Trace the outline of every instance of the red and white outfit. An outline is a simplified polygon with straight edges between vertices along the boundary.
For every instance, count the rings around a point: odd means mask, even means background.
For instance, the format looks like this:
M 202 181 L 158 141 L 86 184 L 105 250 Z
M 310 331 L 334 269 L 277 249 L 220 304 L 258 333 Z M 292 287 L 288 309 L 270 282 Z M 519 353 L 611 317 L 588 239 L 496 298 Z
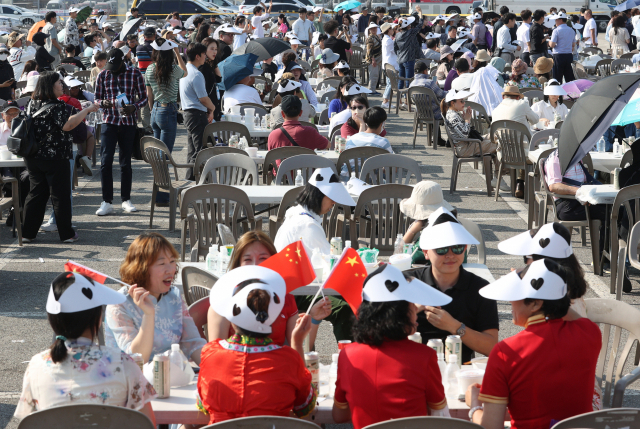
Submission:
M 271 326 L 272 332 L 269 337 L 273 342 L 275 344 L 281 346 L 285 345 L 286 335 L 286 331 L 289 318 L 294 317 L 298 318 L 298 308 L 294 296 L 288 293 L 285 297 L 285 301 L 284 306 L 277 319 Z M 231 325 L 229 332 L 230 337 L 234 335 L 235 331 Z

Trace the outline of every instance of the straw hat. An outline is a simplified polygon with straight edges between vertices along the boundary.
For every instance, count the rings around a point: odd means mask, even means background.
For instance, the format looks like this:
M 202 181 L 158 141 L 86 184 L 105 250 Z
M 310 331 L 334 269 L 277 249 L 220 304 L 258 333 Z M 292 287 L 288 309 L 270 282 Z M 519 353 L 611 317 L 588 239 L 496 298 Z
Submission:
M 413 219 L 422 220 L 427 219 L 429 215 L 439 208 L 443 207 L 450 211 L 455 210 L 447 201 L 443 199 L 443 195 L 442 190 L 439 184 L 433 181 L 421 181 L 415 185 L 410 198 L 402 200 L 400 204 L 400 211 L 407 216 Z
M 383 24 L 382 25 L 380 28 L 381 32 L 384 33 L 391 28 L 391 24 L 387 22 Z
M 491 61 L 491 57 L 486 49 L 482 49 L 477 51 L 475 58 L 478 62 L 487 62 Z
M 552 70 L 554 62 L 553 59 L 544 57 L 539 57 L 534 66 L 534 72 L 537 74 L 544 74 L 549 72 Z
M 523 96 L 520 92 L 518 87 L 514 85 L 505 85 L 503 90 L 502 95 L 515 95 L 519 97 L 520 98 L 524 97 Z
M 17 41 L 26 36 L 27 35 L 23 33 L 19 33 L 15 31 L 11 33 L 10 33 L 7 40 L 7 47 L 12 48 L 15 44 Z

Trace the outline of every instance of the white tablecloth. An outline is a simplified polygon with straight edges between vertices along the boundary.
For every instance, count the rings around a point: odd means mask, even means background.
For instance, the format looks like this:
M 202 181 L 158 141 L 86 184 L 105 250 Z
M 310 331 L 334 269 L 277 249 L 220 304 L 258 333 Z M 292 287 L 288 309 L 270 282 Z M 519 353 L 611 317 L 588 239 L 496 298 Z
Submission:
M 15 168 L 16 167 L 22 167 L 26 166 L 24 159 L 20 158 L 18 158 L 14 155 L 12 155 L 12 159 L 8 160 L 6 160 L 0 159 L 0 168 L 5 167 Z
M 268 137 L 271 132 L 274 130 L 268 129 L 258 128 L 260 129 L 249 130 L 249 132 L 252 138 L 264 137 Z M 319 134 L 324 135 L 322 136 L 328 137 L 329 131 L 329 126 L 327 125 L 322 126 L 320 125 L 315 126 L 317 127 Z
M 620 167 L 622 156 L 614 156 L 612 152 L 589 152 L 590 155 L 593 162 L 594 169 L 597 170 L 609 173 L 613 171 L 616 168 Z
M 333 161 L 337 163 L 340 154 L 332 150 L 326 150 L 324 151 L 317 151 L 316 153 L 320 156 L 324 157 Z M 257 157 L 251 157 L 258 165 L 262 165 L 268 151 L 266 150 L 259 150 L 257 153 Z
M 608 184 L 606 185 L 584 185 L 577 190 L 576 199 L 583 204 L 587 203 L 592 204 L 613 204 L 619 190 L 614 189 L 614 185 Z

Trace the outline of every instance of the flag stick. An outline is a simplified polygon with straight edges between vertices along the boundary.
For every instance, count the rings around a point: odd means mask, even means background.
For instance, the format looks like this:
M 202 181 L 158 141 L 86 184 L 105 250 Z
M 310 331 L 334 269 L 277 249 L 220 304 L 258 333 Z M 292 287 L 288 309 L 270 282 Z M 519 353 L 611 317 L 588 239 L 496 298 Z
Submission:
M 308 315 L 313 305 L 315 300 L 318 296 L 321 292 L 324 299 L 325 298 L 324 294 L 322 290 L 324 286 L 328 281 L 330 279 L 333 272 L 333 268 L 323 283 L 314 297 L 308 310 L 306 313 Z M 347 248 L 345 248 L 333 267 L 334 269 L 342 260 L 347 250 Z
M 310 305 L 306 313 L 307 315 L 309 314 L 312 307 L 313 306 L 316 299 L 321 292 L 324 286 L 324 284 L 320 286 L 318 292 L 317 292 L 312 300 Z

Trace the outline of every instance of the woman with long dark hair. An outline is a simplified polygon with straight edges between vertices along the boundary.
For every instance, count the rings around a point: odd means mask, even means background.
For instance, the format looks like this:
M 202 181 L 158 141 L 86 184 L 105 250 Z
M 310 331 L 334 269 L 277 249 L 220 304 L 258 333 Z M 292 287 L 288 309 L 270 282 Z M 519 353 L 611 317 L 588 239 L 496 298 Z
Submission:
M 613 19 L 612 26 L 608 33 L 610 41 L 613 58 L 618 58 L 623 54 L 629 52 L 629 45 L 631 38 L 626 27 L 626 23 L 627 19 L 625 14 L 620 14 Z
M 290 31 L 291 28 L 287 20 L 287 19 L 286 15 L 282 14 L 281 13 L 278 17 L 278 34 L 280 38 L 284 38 L 285 34 Z
M 178 109 L 177 98 L 180 79 L 187 75 L 187 70 L 176 43 L 159 37 L 151 45 L 154 49 L 152 53 L 152 62 L 145 72 L 145 81 L 148 99 L 148 104 L 151 111 L 151 124 L 155 138 L 163 141 L 171 153 L 175 143 L 177 128 L 177 115 Z M 169 194 L 165 192 L 158 192 L 155 203 L 164 206 L 169 206 Z
M 56 337 L 50 348 L 34 356 L 25 371 L 22 393 L 15 412 L 15 418 L 22 419 L 34 412 L 71 404 L 93 404 L 115 406 L 141 411 L 155 424 L 155 418 L 150 401 L 156 397 L 156 393 L 138 366 L 129 355 L 116 348 L 101 346 L 96 343 L 103 316 L 102 305 L 122 303 L 126 297 L 77 273 L 66 272 L 57 276 L 52 282 L 46 306 L 48 321 Z M 91 294 L 85 293 L 87 289 Z
M 23 241 L 28 243 L 35 239 L 44 217 L 47 203 L 50 196 L 52 200 L 60 239 L 69 243 L 77 241 L 78 237 L 71 224 L 71 173 L 68 162 L 72 157 L 72 148 L 73 138 L 70 131 L 77 127 L 89 113 L 98 111 L 98 104 L 93 104 L 74 115 L 69 114 L 65 102 L 57 99 L 65 94 L 62 79 L 59 73 L 44 72 L 40 75 L 27 110 L 31 114 L 43 109 L 42 113 L 34 117 L 32 125 L 39 149 L 35 154 L 24 158 L 29 173 L 30 191 L 26 198 L 24 210 Z
M 209 24 L 205 23 L 202 23 L 198 29 L 198 31 L 196 37 L 196 43 L 202 43 L 203 40 L 208 37 L 211 37 L 212 32 L 212 28 Z
M 201 43 L 207 47 L 206 56 L 206 61 L 198 70 L 202 73 L 205 79 L 205 86 L 209 97 L 216 108 L 214 111 L 214 120 L 219 121 L 222 115 L 221 98 L 217 83 L 221 81 L 221 75 L 218 67 L 217 54 L 219 45 L 217 40 L 207 36 Z

